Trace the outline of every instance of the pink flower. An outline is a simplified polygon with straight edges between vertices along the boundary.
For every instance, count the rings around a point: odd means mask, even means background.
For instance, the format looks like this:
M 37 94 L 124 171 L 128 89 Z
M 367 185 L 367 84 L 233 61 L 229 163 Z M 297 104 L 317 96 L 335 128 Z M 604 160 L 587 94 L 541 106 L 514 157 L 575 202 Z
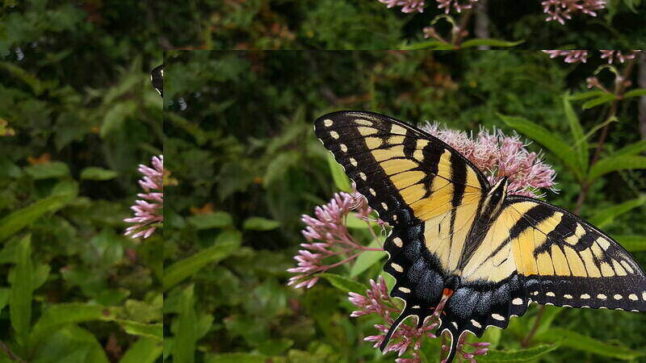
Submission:
M 606 8 L 606 0 L 545 0 L 540 3 L 543 7 L 543 12 L 548 15 L 545 21 L 557 21 L 562 24 L 567 20 L 571 19 L 571 15 L 579 12 L 592 16 L 597 16 L 596 11 Z
M 308 243 L 300 244 L 302 248 L 294 258 L 299 265 L 286 271 L 298 274 L 289 279 L 288 285 L 292 285 L 296 288 L 311 288 L 318 280 L 317 274 L 323 272 L 353 260 L 363 251 L 381 251 L 382 249 L 368 248 L 355 241 L 345 224 L 345 220 L 352 212 L 356 212 L 357 217 L 367 222 L 373 221 L 369 216 L 372 211 L 364 197 L 360 194 L 355 192 L 351 194 L 342 192 L 336 193 L 328 204 L 315 208 L 315 217 L 303 215 L 302 220 L 307 226 L 302 232 Z M 330 265 L 331 258 L 339 256 L 345 257 L 340 261 Z
M 405 13 L 419 12 L 421 13 L 423 12 L 425 3 L 424 0 L 379 0 L 379 2 L 386 4 L 388 8 L 390 8 L 398 6 L 402 7 L 401 11 Z
M 364 341 L 372 342 L 375 348 L 379 347 L 383 342 L 389 329 L 402 309 L 399 303 L 388 294 L 387 287 L 384 279 L 380 276 L 377 281 L 370 280 L 370 287 L 363 295 L 356 293 L 349 293 L 349 301 L 359 309 L 351 313 L 351 317 L 357 317 L 372 314 L 379 315 L 386 324 L 376 324 L 375 328 L 379 330 L 380 334 L 366 337 Z M 392 335 L 389 344 L 385 347 L 384 353 L 392 351 L 398 353 L 397 363 L 421 363 L 421 356 L 419 349 L 425 338 L 434 339 L 438 337 L 432 332 L 441 324 L 439 318 L 449 296 L 444 296 L 431 315 L 424 322 L 419 328 L 415 319 L 407 319 L 403 321 Z M 471 343 L 463 343 L 467 335 L 462 335 L 457 346 L 457 354 L 466 359 L 472 359 L 476 356 L 486 354 L 489 343 L 485 342 Z M 410 357 L 402 357 L 406 353 Z
M 440 127 L 437 123 L 427 125 L 421 128 L 427 132 L 445 142 L 462 154 L 484 173 L 492 186 L 503 177 L 508 177 L 509 182 L 508 193 L 533 197 L 541 196 L 540 188 L 552 189 L 554 184 L 555 171 L 548 165 L 543 162 L 538 154 L 527 150 L 524 144 L 517 135 L 507 136 L 499 130 L 492 132 L 481 130 L 475 138 L 469 137 L 467 133 Z
M 131 208 L 135 213 L 134 217 L 124 219 L 125 222 L 134 224 L 127 228 L 124 234 L 134 239 L 139 237 L 146 238 L 150 237 L 163 221 L 163 155 L 152 158 L 152 168 L 144 165 L 139 165 L 138 171 L 143 174 L 143 178 L 138 181 L 145 193 L 140 193 L 137 195 L 140 199 L 135 201 L 135 204 Z
M 479 0 L 436 0 L 438 4 L 438 9 L 443 9 L 447 15 L 450 11 L 452 7 L 456 12 L 460 13 L 464 10 L 471 9 Z
M 561 57 L 565 57 L 565 62 L 568 63 L 580 63 L 578 62 L 586 63 L 589 52 L 586 50 L 543 50 L 543 52 L 549 54 L 551 58 Z
M 612 64 L 616 60 L 621 63 L 623 63 L 627 60 L 631 60 L 635 58 L 639 50 L 636 50 L 625 52 L 614 50 L 600 50 L 601 55 L 601 59 L 607 59 L 608 64 Z

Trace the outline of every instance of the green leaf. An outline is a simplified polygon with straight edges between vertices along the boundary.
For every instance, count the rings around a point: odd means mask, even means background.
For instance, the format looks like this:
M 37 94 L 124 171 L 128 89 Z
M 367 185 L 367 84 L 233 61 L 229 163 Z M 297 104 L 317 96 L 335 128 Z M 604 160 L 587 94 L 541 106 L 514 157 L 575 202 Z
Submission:
M 348 192 L 352 191 L 350 180 L 347 176 L 342 166 L 338 163 L 336 161 L 331 153 L 328 153 L 328 162 L 331 173 L 335 184 L 338 189 L 342 191 Z
M 355 277 L 357 276 L 385 257 L 387 252 L 383 251 L 363 251 L 358 257 L 352 267 L 350 271 L 350 277 Z M 376 248 L 381 247 L 382 243 L 379 239 L 375 239 L 367 246 L 371 248 Z
M 370 224 L 359 218 L 358 218 L 356 213 L 352 212 L 346 216 L 345 223 L 345 224 L 348 228 L 359 229 L 366 229 L 371 227 Z
M 573 101 L 577 101 L 600 96 L 606 93 L 600 90 L 594 90 L 590 91 L 584 92 L 573 94 L 575 95 L 569 95 L 567 96 L 569 100 Z
M 449 43 L 436 40 L 429 40 L 427 41 L 418 42 L 416 43 L 403 45 L 401 48 L 403 50 L 418 50 L 422 49 L 437 50 L 453 50 L 457 47 Z
M 69 303 L 67 304 L 58 304 L 48 307 L 34 326 L 29 337 L 30 345 L 36 345 L 45 340 L 62 326 L 84 322 L 98 320 L 115 320 L 118 309 L 112 309 L 99 305 L 93 305 L 82 303 Z
M 263 186 L 268 187 L 275 182 L 284 179 L 285 174 L 293 167 L 297 167 L 301 159 L 301 154 L 295 151 L 285 151 L 280 153 L 268 163 L 263 179 Z
M 567 347 L 601 356 L 615 358 L 623 360 L 633 360 L 645 355 L 645 353 L 632 350 L 620 345 L 612 345 L 576 332 L 561 328 L 552 328 L 539 335 L 534 338 L 537 340 L 557 342 L 563 347 Z
M 141 337 L 132 345 L 119 361 L 121 363 L 151 363 L 155 362 L 162 352 L 163 346 L 161 342 L 157 340 L 144 337 Z
M 198 324 L 194 306 L 193 286 L 192 285 L 182 290 L 179 302 L 179 312 L 177 318 L 177 325 L 172 350 L 173 360 L 179 362 L 190 363 L 194 362 L 196 343 L 198 336 L 197 328 Z
M 84 363 L 88 362 L 97 363 L 107 363 L 109 362 L 101 345 L 93 334 L 86 330 L 74 325 L 70 325 L 61 328 L 55 331 L 37 347 L 36 351 L 29 361 L 35 363 L 56 363 L 60 362 L 79 363 Z
M 617 235 L 619 236 L 614 236 L 615 240 L 619 242 L 622 247 L 631 252 L 637 252 L 646 251 L 646 236 L 632 235 Z
M 614 94 L 604 93 L 604 94 L 599 96 L 599 97 L 592 99 L 586 102 L 581 106 L 584 110 L 588 109 L 607 103 L 614 101 L 616 98 Z
M 65 163 L 58 161 L 51 162 L 33 165 L 24 168 L 24 171 L 33 178 L 37 180 L 41 179 L 56 178 L 64 177 L 69 176 L 69 168 Z
M 265 218 L 259 217 L 250 217 L 244 221 L 243 225 L 243 229 L 248 230 L 266 231 L 275 229 L 280 226 L 280 222 L 273 220 Z
M 19 243 L 17 247 L 15 259 L 16 264 L 12 271 L 11 288 L 9 299 L 10 315 L 11 324 L 15 333 L 16 339 L 21 346 L 27 342 L 27 336 L 30 330 L 32 310 L 31 309 L 33 294 L 33 266 L 31 258 L 31 245 L 30 236 L 26 235 Z
M 159 341 L 163 341 L 163 326 L 161 323 L 157 324 L 146 324 L 130 320 L 116 319 L 115 321 L 123 328 L 126 333 L 130 334 L 158 340 Z
M 646 203 L 646 196 L 641 196 L 641 197 L 631 200 L 624 202 L 614 206 L 601 209 L 591 218 L 590 217 L 590 222 L 594 225 L 601 228 L 606 226 L 614 221 L 615 218 L 630 211 L 643 205 Z
M 0 288 L 0 313 L 1 315 L 2 311 L 7 304 L 9 300 L 10 293 L 10 289 L 6 288 Z
M 643 88 L 639 89 L 634 89 L 627 92 L 623 95 L 624 100 L 626 98 L 642 96 L 646 96 L 646 88 Z
M 367 288 L 365 285 L 340 275 L 329 273 L 322 273 L 317 275 L 327 280 L 332 285 L 338 289 L 344 292 L 351 292 L 364 293 Z
M 559 347 L 558 344 L 542 344 L 537 346 L 520 350 L 504 350 L 506 351 L 490 350 L 485 356 L 478 357 L 478 361 L 487 362 L 487 361 L 496 362 L 520 362 L 533 361 L 543 356 Z
M 138 105 L 132 101 L 128 101 L 124 102 L 115 103 L 105 114 L 100 130 L 100 137 L 103 138 L 121 129 L 125 120 L 136 112 Z
M 639 169 L 646 169 L 646 157 L 642 156 L 621 155 L 619 156 L 610 156 L 600 160 L 591 167 L 588 176 L 588 181 L 591 182 L 603 175 L 616 171 L 622 170 Z
M 109 180 L 115 178 L 118 174 L 117 172 L 110 170 L 97 167 L 88 167 L 83 169 L 80 175 L 80 179 L 91 180 L 100 180 L 98 181 Z
M 524 43 L 524 40 L 516 41 L 508 41 L 496 39 L 482 38 L 472 39 L 465 41 L 461 44 L 460 48 L 465 48 L 481 46 L 502 47 L 514 47 L 523 43 Z
M 521 117 L 512 117 L 498 114 L 501 119 L 509 126 L 513 128 L 519 132 L 536 141 L 548 149 L 564 163 L 569 169 L 573 171 L 578 180 L 582 179 L 583 174 L 576 157 L 572 150 L 571 146 L 556 135 L 539 125 Z
M 208 264 L 217 262 L 223 260 L 239 248 L 241 241 L 241 234 L 237 231 L 228 231 L 220 233 L 213 246 L 202 250 L 191 256 L 177 262 L 165 269 L 163 283 L 165 291 L 183 280 L 197 273 L 200 269 Z
M 199 230 L 217 228 L 221 228 L 231 226 L 233 223 L 232 217 L 229 213 L 222 211 L 218 211 L 213 213 L 203 214 L 194 215 L 187 218 L 187 222 L 192 225 Z
M 589 157 L 589 151 L 588 153 L 589 146 L 585 139 L 584 133 L 579 120 L 571 104 L 568 99 L 568 94 L 566 93 L 562 100 L 565 114 L 567 120 L 574 140 L 574 146 L 578 159 L 579 169 L 586 170 Z
M 0 220 L 0 241 L 2 241 L 19 231 L 26 226 L 30 224 L 47 212 L 53 212 L 59 210 L 73 199 L 75 195 L 62 194 L 64 195 L 53 195 L 38 201 L 26 207 L 16 211 L 6 216 Z
M 256 354 L 246 353 L 222 353 L 224 354 L 209 355 L 205 361 L 207 363 L 265 363 L 272 360 L 266 356 Z
M 630 155 L 634 155 L 639 154 L 645 151 L 646 151 L 646 140 L 642 140 L 624 147 L 623 148 L 618 150 L 612 154 L 613 157 L 617 156 Z

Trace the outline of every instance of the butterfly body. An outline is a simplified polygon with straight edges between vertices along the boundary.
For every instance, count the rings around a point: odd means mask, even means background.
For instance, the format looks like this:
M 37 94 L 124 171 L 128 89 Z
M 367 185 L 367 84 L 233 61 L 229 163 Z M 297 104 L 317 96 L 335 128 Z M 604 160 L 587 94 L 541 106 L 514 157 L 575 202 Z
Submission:
M 404 300 L 405 307 L 390 329 L 382 345 L 382 350 L 400 323 L 408 317 L 416 317 L 420 327 L 439 304 L 444 304 L 439 332 L 447 332 L 452 339 L 448 360 L 454 357 L 459 337 L 467 331 L 480 337 L 488 326 L 506 328 L 511 317 L 523 315 L 531 302 L 550 305 L 646 311 L 646 275 L 629 253 L 607 235 L 568 211 L 536 199 L 508 193 L 508 178 L 501 178 L 492 187 L 482 172 L 464 156 L 442 141 L 412 126 L 384 115 L 358 111 L 342 111 L 323 116 L 315 121 L 315 132 L 326 148 L 330 150 L 371 206 L 393 229 L 383 245 L 389 257 L 383 269 L 397 279 L 390 295 Z

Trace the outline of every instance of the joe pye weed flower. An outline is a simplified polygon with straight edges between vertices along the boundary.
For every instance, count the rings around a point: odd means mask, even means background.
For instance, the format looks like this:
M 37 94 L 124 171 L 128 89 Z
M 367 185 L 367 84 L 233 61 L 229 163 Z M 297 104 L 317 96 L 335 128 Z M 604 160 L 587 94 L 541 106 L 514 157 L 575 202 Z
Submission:
M 163 155 L 153 157 L 151 162 L 152 167 L 140 164 L 138 170 L 143 176 L 139 181 L 139 184 L 145 193 L 136 194 L 139 198 L 131 208 L 135 213 L 134 217 L 124 219 L 123 221 L 134 224 L 127 228 L 124 234 L 134 239 L 140 237 L 144 239 L 150 237 L 163 222 Z

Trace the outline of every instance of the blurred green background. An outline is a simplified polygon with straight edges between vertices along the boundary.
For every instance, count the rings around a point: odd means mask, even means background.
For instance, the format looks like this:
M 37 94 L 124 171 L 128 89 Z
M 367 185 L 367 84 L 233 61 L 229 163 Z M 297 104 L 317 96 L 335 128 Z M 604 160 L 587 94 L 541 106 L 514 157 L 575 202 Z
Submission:
M 646 267 L 646 227 L 643 223 L 646 181 L 642 170 L 599 171 L 596 179 L 586 167 L 604 125 L 611 125 L 598 165 L 617 164 L 618 156 L 631 156 L 644 169 L 646 142 L 640 140 L 636 96 L 617 101 L 617 120 L 606 122 L 613 103 L 599 100 L 585 87 L 585 81 L 602 62 L 596 53 L 586 65 L 568 65 L 541 52 L 521 51 L 455 52 L 403 51 L 365 52 L 255 52 L 178 52 L 167 53 L 165 93 L 165 154 L 173 185 L 166 188 L 165 227 L 167 292 L 166 347 L 171 356 L 210 362 L 249 361 L 394 361 L 394 353 L 384 357 L 361 338 L 377 333 L 372 324 L 380 322 L 373 317 L 351 318 L 347 293 L 323 280 L 306 292 L 285 286 L 290 275 L 284 270 L 296 264 L 292 259 L 302 241 L 300 216 L 327 202 L 335 190 L 325 151 L 313 134 L 312 121 L 326 112 L 344 109 L 371 110 L 412 122 L 437 121 L 455 129 L 477 132 L 480 128 L 499 129 L 510 135 L 516 130 L 538 137 L 535 128 L 542 127 L 549 137 L 541 142 L 552 147 L 555 140 L 566 142 L 566 148 L 554 152 L 534 141 L 528 148 L 545 153 L 545 160 L 557 170 L 558 194 L 547 192 L 547 200 L 572 211 L 583 184 L 591 185 L 580 212 L 623 243 Z M 563 362 L 568 361 L 606 362 L 618 359 L 643 361 L 646 315 L 615 311 L 548 308 L 525 361 Z M 523 318 L 513 319 L 510 327 L 502 332 L 491 328 L 485 339 L 494 342 L 495 351 L 514 352 L 533 325 L 537 310 L 534 304 Z M 382 259 L 351 280 L 364 284 L 381 274 Z M 428 362 L 437 361 L 437 342 L 428 340 L 423 348 Z M 330 271 L 349 279 L 351 264 Z M 605 70 L 597 75 L 602 82 L 612 82 L 612 72 Z M 358 239 L 370 243 L 366 230 L 354 230 Z M 578 155 L 574 167 L 564 162 L 568 155 Z M 637 65 L 633 64 L 630 78 L 634 80 Z
M 100 12 L 87 3 L 81 6 L 65 2 L 34 1 L 17 3 L 3 2 L 0 44 L 0 362 L 152 362 L 162 354 L 162 238 L 159 234 L 141 244 L 121 235 L 127 226 L 122 219 L 133 215 L 129 208 L 139 191 L 137 165 L 150 163 L 151 156 L 163 153 L 162 100 L 150 85 L 149 70 L 163 61 L 154 40 L 147 39 L 144 26 L 138 27 L 136 14 L 126 20 L 122 16 L 125 12 L 113 7 Z M 136 2 L 122 2 L 122 7 L 138 6 Z

